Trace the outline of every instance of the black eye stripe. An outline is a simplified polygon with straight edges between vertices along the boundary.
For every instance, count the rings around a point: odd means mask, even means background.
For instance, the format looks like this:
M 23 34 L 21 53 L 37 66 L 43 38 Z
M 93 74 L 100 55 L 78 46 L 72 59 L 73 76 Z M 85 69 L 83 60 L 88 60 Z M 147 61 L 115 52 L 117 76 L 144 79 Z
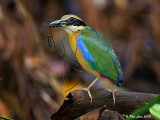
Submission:
M 65 20 L 67 24 L 66 25 L 80 26 L 86 26 L 86 24 L 82 21 L 78 19 L 71 17 L 69 19 Z
M 68 19 L 71 23 L 72 22 L 77 19 L 74 19 L 76 18 L 71 17 Z
M 86 25 L 83 21 L 79 20 L 75 20 L 73 25 L 78 26 L 86 26 Z

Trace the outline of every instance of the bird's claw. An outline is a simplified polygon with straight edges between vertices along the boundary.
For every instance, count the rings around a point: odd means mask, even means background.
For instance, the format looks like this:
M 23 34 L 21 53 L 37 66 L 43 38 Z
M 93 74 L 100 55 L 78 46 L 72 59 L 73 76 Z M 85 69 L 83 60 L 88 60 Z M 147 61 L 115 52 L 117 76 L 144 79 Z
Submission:
M 113 96 L 113 105 L 115 105 L 115 92 L 118 90 L 114 89 L 107 89 L 107 91 L 111 92 Z
M 92 96 L 90 92 L 90 89 L 88 88 L 84 88 L 81 90 L 83 90 L 87 91 L 89 96 L 91 100 L 90 102 L 92 103 Z

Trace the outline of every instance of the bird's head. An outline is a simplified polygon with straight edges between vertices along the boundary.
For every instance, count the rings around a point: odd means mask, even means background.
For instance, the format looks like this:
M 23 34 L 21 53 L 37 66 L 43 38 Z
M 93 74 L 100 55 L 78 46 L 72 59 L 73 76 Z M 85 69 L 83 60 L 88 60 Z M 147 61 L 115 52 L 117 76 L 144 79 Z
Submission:
M 74 15 L 65 15 L 59 20 L 54 21 L 49 24 L 49 27 L 63 27 L 68 34 L 70 34 L 72 32 L 77 32 L 82 30 L 85 29 L 86 25 L 80 18 Z

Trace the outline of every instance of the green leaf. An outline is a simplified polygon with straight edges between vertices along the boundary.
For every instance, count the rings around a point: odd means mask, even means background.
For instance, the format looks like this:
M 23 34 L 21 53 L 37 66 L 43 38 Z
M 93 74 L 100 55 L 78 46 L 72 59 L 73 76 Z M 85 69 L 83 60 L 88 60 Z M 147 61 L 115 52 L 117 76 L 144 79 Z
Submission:
M 160 119 L 160 104 L 156 104 L 149 109 L 149 110 L 152 115 L 157 118 Z
M 125 120 L 136 120 L 138 116 L 142 116 L 143 115 L 147 112 L 148 112 L 151 107 L 155 104 L 159 102 L 160 102 L 160 95 L 159 95 L 153 99 L 142 107 L 138 108 L 130 115 L 129 116 L 134 116 L 130 118 L 131 117 L 129 117 Z
M 12 119 L 1 116 L 0 117 L 1 119 L 8 120 L 14 120 Z

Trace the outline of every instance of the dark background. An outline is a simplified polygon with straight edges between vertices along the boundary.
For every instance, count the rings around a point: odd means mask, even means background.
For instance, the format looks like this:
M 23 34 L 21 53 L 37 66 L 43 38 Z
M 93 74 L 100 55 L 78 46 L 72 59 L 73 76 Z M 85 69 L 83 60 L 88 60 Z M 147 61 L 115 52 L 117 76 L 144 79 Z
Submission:
M 125 82 L 123 88 L 118 88 L 107 79 L 99 80 L 92 88 L 99 89 L 115 88 L 118 90 L 132 91 L 150 93 L 159 93 L 160 89 L 160 0 L 31 0 L 1 0 L 0 3 L 0 116 L 4 116 L 16 119 L 17 120 L 48 120 L 52 114 L 57 111 L 68 93 L 65 91 L 72 87 L 78 80 L 82 79 L 80 83 L 72 90 L 88 86 L 94 78 L 93 76 L 83 70 L 83 68 L 64 59 L 68 58 L 75 63 L 77 62 L 73 60 L 74 55 L 70 49 L 70 47 L 67 43 L 68 39 L 66 33 L 62 30 L 52 29 L 53 36 L 56 43 L 56 47 L 49 48 L 47 38 L 49 31 L 44 23 L 48 24 L 48 21 L 53 21 L 59 19 L 64 15 L 69 14 L 74 14 L 82 18 L 87 25 L 103 33 L 110 41 L 116 52 L 122 67 Z M 61 57 L 57 51 L 67 56 Z M 79 71 L 75 70 L 76 67 Z

